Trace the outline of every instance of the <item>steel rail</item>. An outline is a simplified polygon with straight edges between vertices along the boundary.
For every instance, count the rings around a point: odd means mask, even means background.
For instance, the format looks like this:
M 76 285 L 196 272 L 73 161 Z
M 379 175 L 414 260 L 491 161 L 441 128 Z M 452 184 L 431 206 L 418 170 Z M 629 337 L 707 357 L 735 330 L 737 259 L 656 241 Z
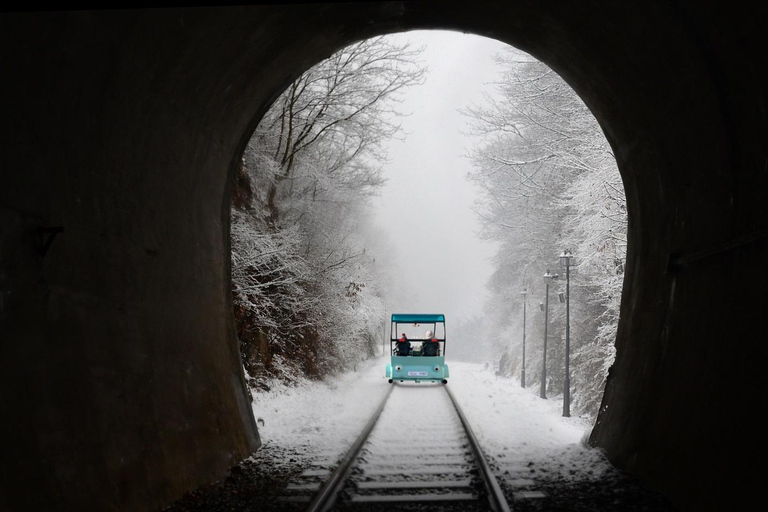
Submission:
M 330 510 L 343 486 L 354 461 L 367 440 L 370 434 L 379 418 L 388 399 L 395 387 L 394 385 L 390 385 L 388 390 L 377 409 L 363 430 L 334 471 L 315 496 L 306 510 L 309 512 L 326 512 Z
M 483 454 L 478 441 L 474 434 L 468 421 L 450 389 L 446 385 L 445 389 L 452 402 L 470 441 L 470 446 L 480 470 L 481 476 L 486 486 L 488 493 L 488 499 L 491 509 L 495 512 L 512 512 L 497 481 L 490 467 Z

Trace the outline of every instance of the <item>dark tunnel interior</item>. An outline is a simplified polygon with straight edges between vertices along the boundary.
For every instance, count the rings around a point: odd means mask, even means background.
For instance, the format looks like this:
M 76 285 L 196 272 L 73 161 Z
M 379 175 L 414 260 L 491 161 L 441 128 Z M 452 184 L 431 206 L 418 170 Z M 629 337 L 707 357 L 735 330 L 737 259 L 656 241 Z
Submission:
M 0 13 L 2 130 L 0 189 L 0 392 L 3 408 L 0 510 L 142 511 L 160 509 L 187 491 L 217 479 L 260 444 L 240 363 L 231 307 L 229 257 L 229 188 L 236 164 L 261 115 L 282 90 L 303 71 L 348 43 L 375 35 L 414 29 L 448 29 L 496 38 L 536 56 L 562 76 L 593 111 L 614 151 L 625 186 L 630 217 L 629 249 L 615 361 L 590 443 L 603 449 L 612 462 L 668 496 L 683 510 L 751 510 L 760 493 L 766 450 L 760 403 L 764 403 L 766 277 L 763 258 L 768 256 L 768 42 L 765 4 L 705 6 L 695 1 L 639 2 L 586 1 L 565 3 L 518 0 L 507 2 L 388 2 L 250 6 L 207 8 Z

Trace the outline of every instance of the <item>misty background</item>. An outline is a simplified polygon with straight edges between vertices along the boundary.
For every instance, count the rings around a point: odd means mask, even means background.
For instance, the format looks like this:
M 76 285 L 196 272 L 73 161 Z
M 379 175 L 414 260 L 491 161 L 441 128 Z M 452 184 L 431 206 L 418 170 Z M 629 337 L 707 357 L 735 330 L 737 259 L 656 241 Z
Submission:
M 486 85 L 498 79 L 498 69 L 491 56 L 509 46 L 493 39 L 447 31 L 419 31 L 389 35 L 391 39 L 406 41 L 424 49 L 420 58 L 428 68 L 425 83 L 405 91 L 400 109 L 411 114 L 399 120 L 405 140 L 389 140 L 386 146 L 390 161 L 384 166 L 385 183 L 378 196 L 372 200 L 376 222 L 390 234 L 397 270 L 393 280 L 392 312 L 442 313 L 446 315 L 449 331 L 460 322 L 481 312 L 488 297 L 485 286 L 493 270 L 491 260 L 497 247 L 492 241 L 482 241 L 479 236 L 481 224 L 472 209 L 478 196 L 476 185 L 466 179 L 473 162 L 467 157 L 478 138 L 468 134 L 468 122 L 458 109 L 483 101 L 483 94 L 492 92 Z

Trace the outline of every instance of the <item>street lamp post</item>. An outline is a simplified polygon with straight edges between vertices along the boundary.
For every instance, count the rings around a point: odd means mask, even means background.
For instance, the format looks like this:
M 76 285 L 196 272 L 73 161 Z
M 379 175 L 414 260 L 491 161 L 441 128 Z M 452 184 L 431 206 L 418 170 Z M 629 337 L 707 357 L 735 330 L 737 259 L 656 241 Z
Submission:
M 547 345 L 548 311 L 549 284 L 551 280 L 559 278 L 558 274 L 551 274 L 548 268 L 544 275 L 546 286 L 544 313 L 545 311 L 544 322 L 544 339 L 542 361 L 541 383 L 540 398 L 546 399 L 546 367 Z
M 569 365 L 570 343 L 570 324 L 569 301 L 570 296 L 569 291 L 569 269 L 571 264 L 572 254 L 567 248 L 559 257 L 561 266 L 564 266 L 566 271 L 566 333 L 565 356 L 565 373 L 563 399 L 563 417 L 570 417 L 570 370 Z
M 520 293 L 523 297 L 523 311 L 524 315 L 523 322 L 523 334 L 522 357 L 521 385 L 522 388 L 525 388 L 526 383 L 525 376 L 525 353 L 526 331 L 526 306 L 527 302 L 526 297 L 527 293 L 527 289 L 525 289 Z

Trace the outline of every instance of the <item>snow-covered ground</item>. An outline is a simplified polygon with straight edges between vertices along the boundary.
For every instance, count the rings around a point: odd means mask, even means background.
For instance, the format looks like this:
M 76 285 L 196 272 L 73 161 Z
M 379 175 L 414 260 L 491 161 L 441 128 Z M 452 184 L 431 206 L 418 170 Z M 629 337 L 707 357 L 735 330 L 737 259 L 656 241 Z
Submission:
M 561 400 L 543 400 L 537 397 L 538 388 L 521 389 L 518 380 L 496 377 L 494 371 L 479 364 L 452 362 L 449 386 L 461 405 L 492 464 L 512 488 L 533 488 L 537 480 L 580 481 L 597 479 L 611 467 L 598 450 L 585 447 L 582 442 L 592 426 L 579 417 L 563 418 Z M 287 462 L 300 465 L 320 455 L 343 454 L 359 433 L 389 387 L 384 374 L 385 358 L 377 358 L 362 364 L 358 371 L 327 382 L 304 382 L 295 387 L 276 385 L 270 392 L 257 394 L 253 405 L 255 416 L 265 421 L 259 428 L 263 444 L 260 457 L 274 457 L 282 453 L 291 455 Z
M 469 420 L 484 450 L 499 473 L 505 476 L 508 484 L 514 489 L 536 488 L 536 484 L 543 480 L 564 484 L 597 480 L 613 469 L 600 450 L 586 447 L 586 440 L 593 426 L 585 419 L 577 417 L 562 417 L 562 399 L 539 399 L 539 386 L 521 388 L 519 380 L 497 377 L 492 369 L 484 369 L 481 365 L 465 363 L 452 363 L 449 385 Z
M 289 454 L 294 460 L 287 459 L 286 463 L 298 464 L 307 463 L 319 455 L 335 453 L 341 455 L 351 446 L 387 391 L 389 385 L 384 377 L 384 359 L 378 358 L 361 363 L 357 371 L 324 381 L 302 381 L 298 386 L 287 386 L 273 381 L 270 392 L 254 394 L 253 410 L 259 426 L 259 432 L 263 445 L 255 458 L 273 458 L 270 463 L 274 464 L 274 457 L 281 453 Z
M 582 443 L 590 428 L 589 423 L 577 417 L 563 418 L 561 399 L 540 400 L 537 387 L 520 388 L 518 379 L 496 378 L 493 369 L 485 369 L 483 365 L 451 361 L 450 387 L 469 420 L 508 499 L 516 512 L 568 511 L 573 512 L 677 512 L 666 498 L 646 489 L 632 477 L 613 468 L 599 450 L 586 448 Z M 279 499 L 288 485 L 314 462 L 330 461 L 346 452 L 390 387 L 383 374 L 386 359 L 381 357 L 361 364 L 357 371 L 322 382 L 305 381 L 294 387 L 272 383 L 271 391 L 255 394 L 253 408 L 259 424 L 263 447 L 234 468 L 226 479 L 191 493 L 168 508 L 166 512 L 223 512 L 240 511 L 283 512 L 287 510 Z M 403 418 L 426 412 L 412 409 L 417 400 L 406 400 Z M 408 395 L 418 395 L 421 391 L 411 384 Z M 423 392 L 425 396 L 436 390 L 433 384 Z M 404 402 L 395 400 L 387 405 L 399 407 Z

